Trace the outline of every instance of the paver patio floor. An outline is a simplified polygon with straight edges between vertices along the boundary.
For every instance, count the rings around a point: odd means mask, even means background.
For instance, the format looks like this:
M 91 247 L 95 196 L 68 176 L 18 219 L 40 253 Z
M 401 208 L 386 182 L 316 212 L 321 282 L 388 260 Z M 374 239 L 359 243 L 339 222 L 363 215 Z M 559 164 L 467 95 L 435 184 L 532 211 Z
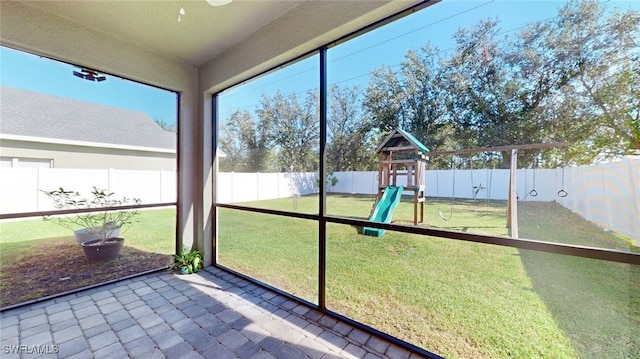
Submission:
M 235 358 L 420 358 L 420 356 L 385 340 L 281 295 L 214 267 L 209 267 L 193 275 L 178 275 L 166 272 L 157 272 L 25 306 L 3 311 L 0 315 L 2 358 L 219 358 Z

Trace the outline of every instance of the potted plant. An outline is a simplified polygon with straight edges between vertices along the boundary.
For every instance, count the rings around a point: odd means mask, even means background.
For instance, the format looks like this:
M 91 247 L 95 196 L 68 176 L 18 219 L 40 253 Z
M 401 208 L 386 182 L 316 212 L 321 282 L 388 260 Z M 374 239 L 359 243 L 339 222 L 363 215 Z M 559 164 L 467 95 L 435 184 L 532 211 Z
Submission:
M 63 227 L 74 231 L 74 235 L 77 243 L 81 244 L 88 260 L 105 260 L 117 258 L 124 243 L 124 238 L 119 237 L 122 227 L 133 224 L 135 216 L 139 214 L 139 210 L 106 210 L 99 212 L 90 212 L 69 216 L 44 216 L 44 220 L 53 222 Z M 125 197 L 118 199 L 114 198 L 114 193 L 93 187 L 90 198 L 82 197 L 78 192 L 70 191 L 60 188 L 56 190 L 43 192 L 53 200 L 55 209 L 72 209 L 105 208 L 134 204 L 140 204 L 140 199 L 134 199 Z
M 181 274 L 189 274 L 198 272 L 203 266 L 203 262 L 202 257 L 200 251 L 194 249 L 190 250 L 184 248 L 180 254 L 175 254 L 173 255 L 175 262 L 169 266 L 169 269 L 174 270 L 179 270 Z

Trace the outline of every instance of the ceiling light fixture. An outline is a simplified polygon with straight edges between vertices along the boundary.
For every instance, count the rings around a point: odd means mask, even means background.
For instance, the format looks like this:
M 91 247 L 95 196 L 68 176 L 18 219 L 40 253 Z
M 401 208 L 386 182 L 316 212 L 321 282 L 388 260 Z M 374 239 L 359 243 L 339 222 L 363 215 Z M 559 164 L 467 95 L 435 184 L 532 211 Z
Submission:
M 232 0 L 206 0 L 208 4 L 209 4 L 212 6 L 221 6 L 226 5 L 232 2 Z

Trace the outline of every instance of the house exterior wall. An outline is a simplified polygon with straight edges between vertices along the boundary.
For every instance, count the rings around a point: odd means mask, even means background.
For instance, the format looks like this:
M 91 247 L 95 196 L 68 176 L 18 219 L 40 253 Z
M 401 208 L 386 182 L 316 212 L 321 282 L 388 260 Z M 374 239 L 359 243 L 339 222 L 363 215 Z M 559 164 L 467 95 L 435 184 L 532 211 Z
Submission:
M 174 152 L 166 151 L 161 152 L 149 150 L 143 150 L 125 149 L 105 147 L 47 143 L 32 141 L 4 140 L 0 141 L 0 152 L 3 158 L 44 159 L 49 159 L 53 160 L 52 168 L 104 169 L 109 168 L 120 169 L 147 170 L 176 170 L 176 156 Z

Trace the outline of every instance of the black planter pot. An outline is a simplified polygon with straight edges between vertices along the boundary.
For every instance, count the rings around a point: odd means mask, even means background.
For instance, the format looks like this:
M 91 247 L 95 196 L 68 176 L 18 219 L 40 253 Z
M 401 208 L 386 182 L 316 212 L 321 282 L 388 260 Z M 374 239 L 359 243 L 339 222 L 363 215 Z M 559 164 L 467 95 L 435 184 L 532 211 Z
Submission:
M 124 242 L 124 238 L 116 237 L 107 239 L 102 245 L 98 244 L 100 240 L 91 240 L 83 242 L 82 245 L 86 258 L 91 261 L 98 261 L 109 260 L 117 258 L 123 246 Z

